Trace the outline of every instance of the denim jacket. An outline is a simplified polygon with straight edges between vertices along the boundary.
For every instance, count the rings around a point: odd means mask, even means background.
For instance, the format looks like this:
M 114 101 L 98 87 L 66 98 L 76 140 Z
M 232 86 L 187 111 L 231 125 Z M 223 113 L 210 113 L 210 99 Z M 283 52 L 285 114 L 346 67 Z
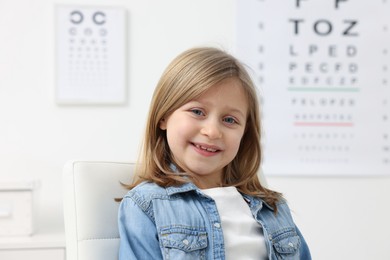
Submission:
M 202 193 L 200 189 L 191 183 L 184 184 L 180 186 L 163 188 L 153 183 L 144 182 L 128 192 L 122 201 L 119 210 L 119 228 L 120 238 L 119 260 L 151 260 L 164 259 L 177 260 L 194 259 L 198 260 L 205 259 L 225 259 L 224 243 L 221 222 L 214 200 Z M 260 199 L 252 196 L 242 195 L 248 204 L 255 219 L 263 228 L 268 256 L 269 260 L 280 259 L 311 259 L 308 247 L 301 233 L 294 223 L 289 209 L 285 201 L 278 202 L 278 212 L 275 216 L 273 209 Z

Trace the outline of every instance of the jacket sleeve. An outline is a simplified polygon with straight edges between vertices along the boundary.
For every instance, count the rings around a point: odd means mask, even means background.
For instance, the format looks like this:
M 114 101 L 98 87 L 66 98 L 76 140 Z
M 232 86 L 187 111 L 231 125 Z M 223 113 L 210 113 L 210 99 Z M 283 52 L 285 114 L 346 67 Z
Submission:
M 152 219 L 130 198 L 124 197 L 120 205 L 118 215 L 118 224 L 120 239 L 119 260 L 125 260 L 162 259 L 161 250 L 160 250 L 156 227 Z
M 309 248 L 302 234 L 298 228 L 297 226 L 296 229 L 297 233 L 300 238 L 301 242 L 299 250 L 300 254 L 300 260 L 312 260 Z

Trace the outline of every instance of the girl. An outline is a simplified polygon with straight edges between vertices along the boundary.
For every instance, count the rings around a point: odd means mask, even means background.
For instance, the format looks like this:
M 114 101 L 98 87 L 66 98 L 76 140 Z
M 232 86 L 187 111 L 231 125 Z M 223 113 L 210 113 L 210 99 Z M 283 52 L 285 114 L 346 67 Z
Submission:
M 122 200 L 119 211 L 119 222 L 120 242 L 119 259 L 155 260 L 163 259 L 311 259 L 307 245 L 291 216 L 289 208 L 280 193 L 265 188 L 259 181 L 258 174 L 261 158 L 259 106 L 254 85 L 242 64 L 229 54 L 214 48 L 195 48 L 186 51 L 173 60 L 161 77 L 152 99 L 140 161 L 136 170 L 136 179 L 127 195 Z

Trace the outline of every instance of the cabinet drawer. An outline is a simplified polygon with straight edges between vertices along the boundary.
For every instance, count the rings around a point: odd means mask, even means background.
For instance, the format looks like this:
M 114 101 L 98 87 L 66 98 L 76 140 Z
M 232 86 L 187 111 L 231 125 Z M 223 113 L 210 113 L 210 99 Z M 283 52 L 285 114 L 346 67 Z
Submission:
M 46 249 L 42 248 L 40 249 L 12 249 L 0 250 L 0 259 L 5 260 L 27 260 L 25 259 L 34 260 L 65 260 L 65 249 L 61 248 L 54 248 Z

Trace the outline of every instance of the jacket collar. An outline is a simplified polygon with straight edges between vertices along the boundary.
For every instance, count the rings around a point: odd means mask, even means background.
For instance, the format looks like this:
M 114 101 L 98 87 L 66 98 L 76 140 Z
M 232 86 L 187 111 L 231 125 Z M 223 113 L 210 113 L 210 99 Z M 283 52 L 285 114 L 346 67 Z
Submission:
M 168 195 L 172 195 L 180 193 L 183 193 L 191 191 L 200 191 L 200 190 L 197 186 L 190 182 L 183 184 L 179 186 L 171 186 L 166 188 L 166 191 Z M 271 210 L 274 211 L 274 208 L 272 207 L 261 199 L 257 197 L 255 197 L 241 193 L 244 199 L 248 204 L 251 209 L 257 211 L 262 209 L 263 205 L 264 205 Z
M 258 197 L 254 197 L 249 195 L 243 194 L 241 192 L 241 194 L 246 202 L 248 203 L 249 207 L 253 210 L 258 211 L 262 209 L 264 205 L 271 210 L 274 211 L 274 208 L 265 202 L 260 198 Z
M 178 193 L 182 193 L 195 190 L 199 190 L 197 186 L 190 182 L 186 183 L 185 183 L 179 186 L 171 186 L 166 188 L 166 191 L 168 195 L 173 195 Z

